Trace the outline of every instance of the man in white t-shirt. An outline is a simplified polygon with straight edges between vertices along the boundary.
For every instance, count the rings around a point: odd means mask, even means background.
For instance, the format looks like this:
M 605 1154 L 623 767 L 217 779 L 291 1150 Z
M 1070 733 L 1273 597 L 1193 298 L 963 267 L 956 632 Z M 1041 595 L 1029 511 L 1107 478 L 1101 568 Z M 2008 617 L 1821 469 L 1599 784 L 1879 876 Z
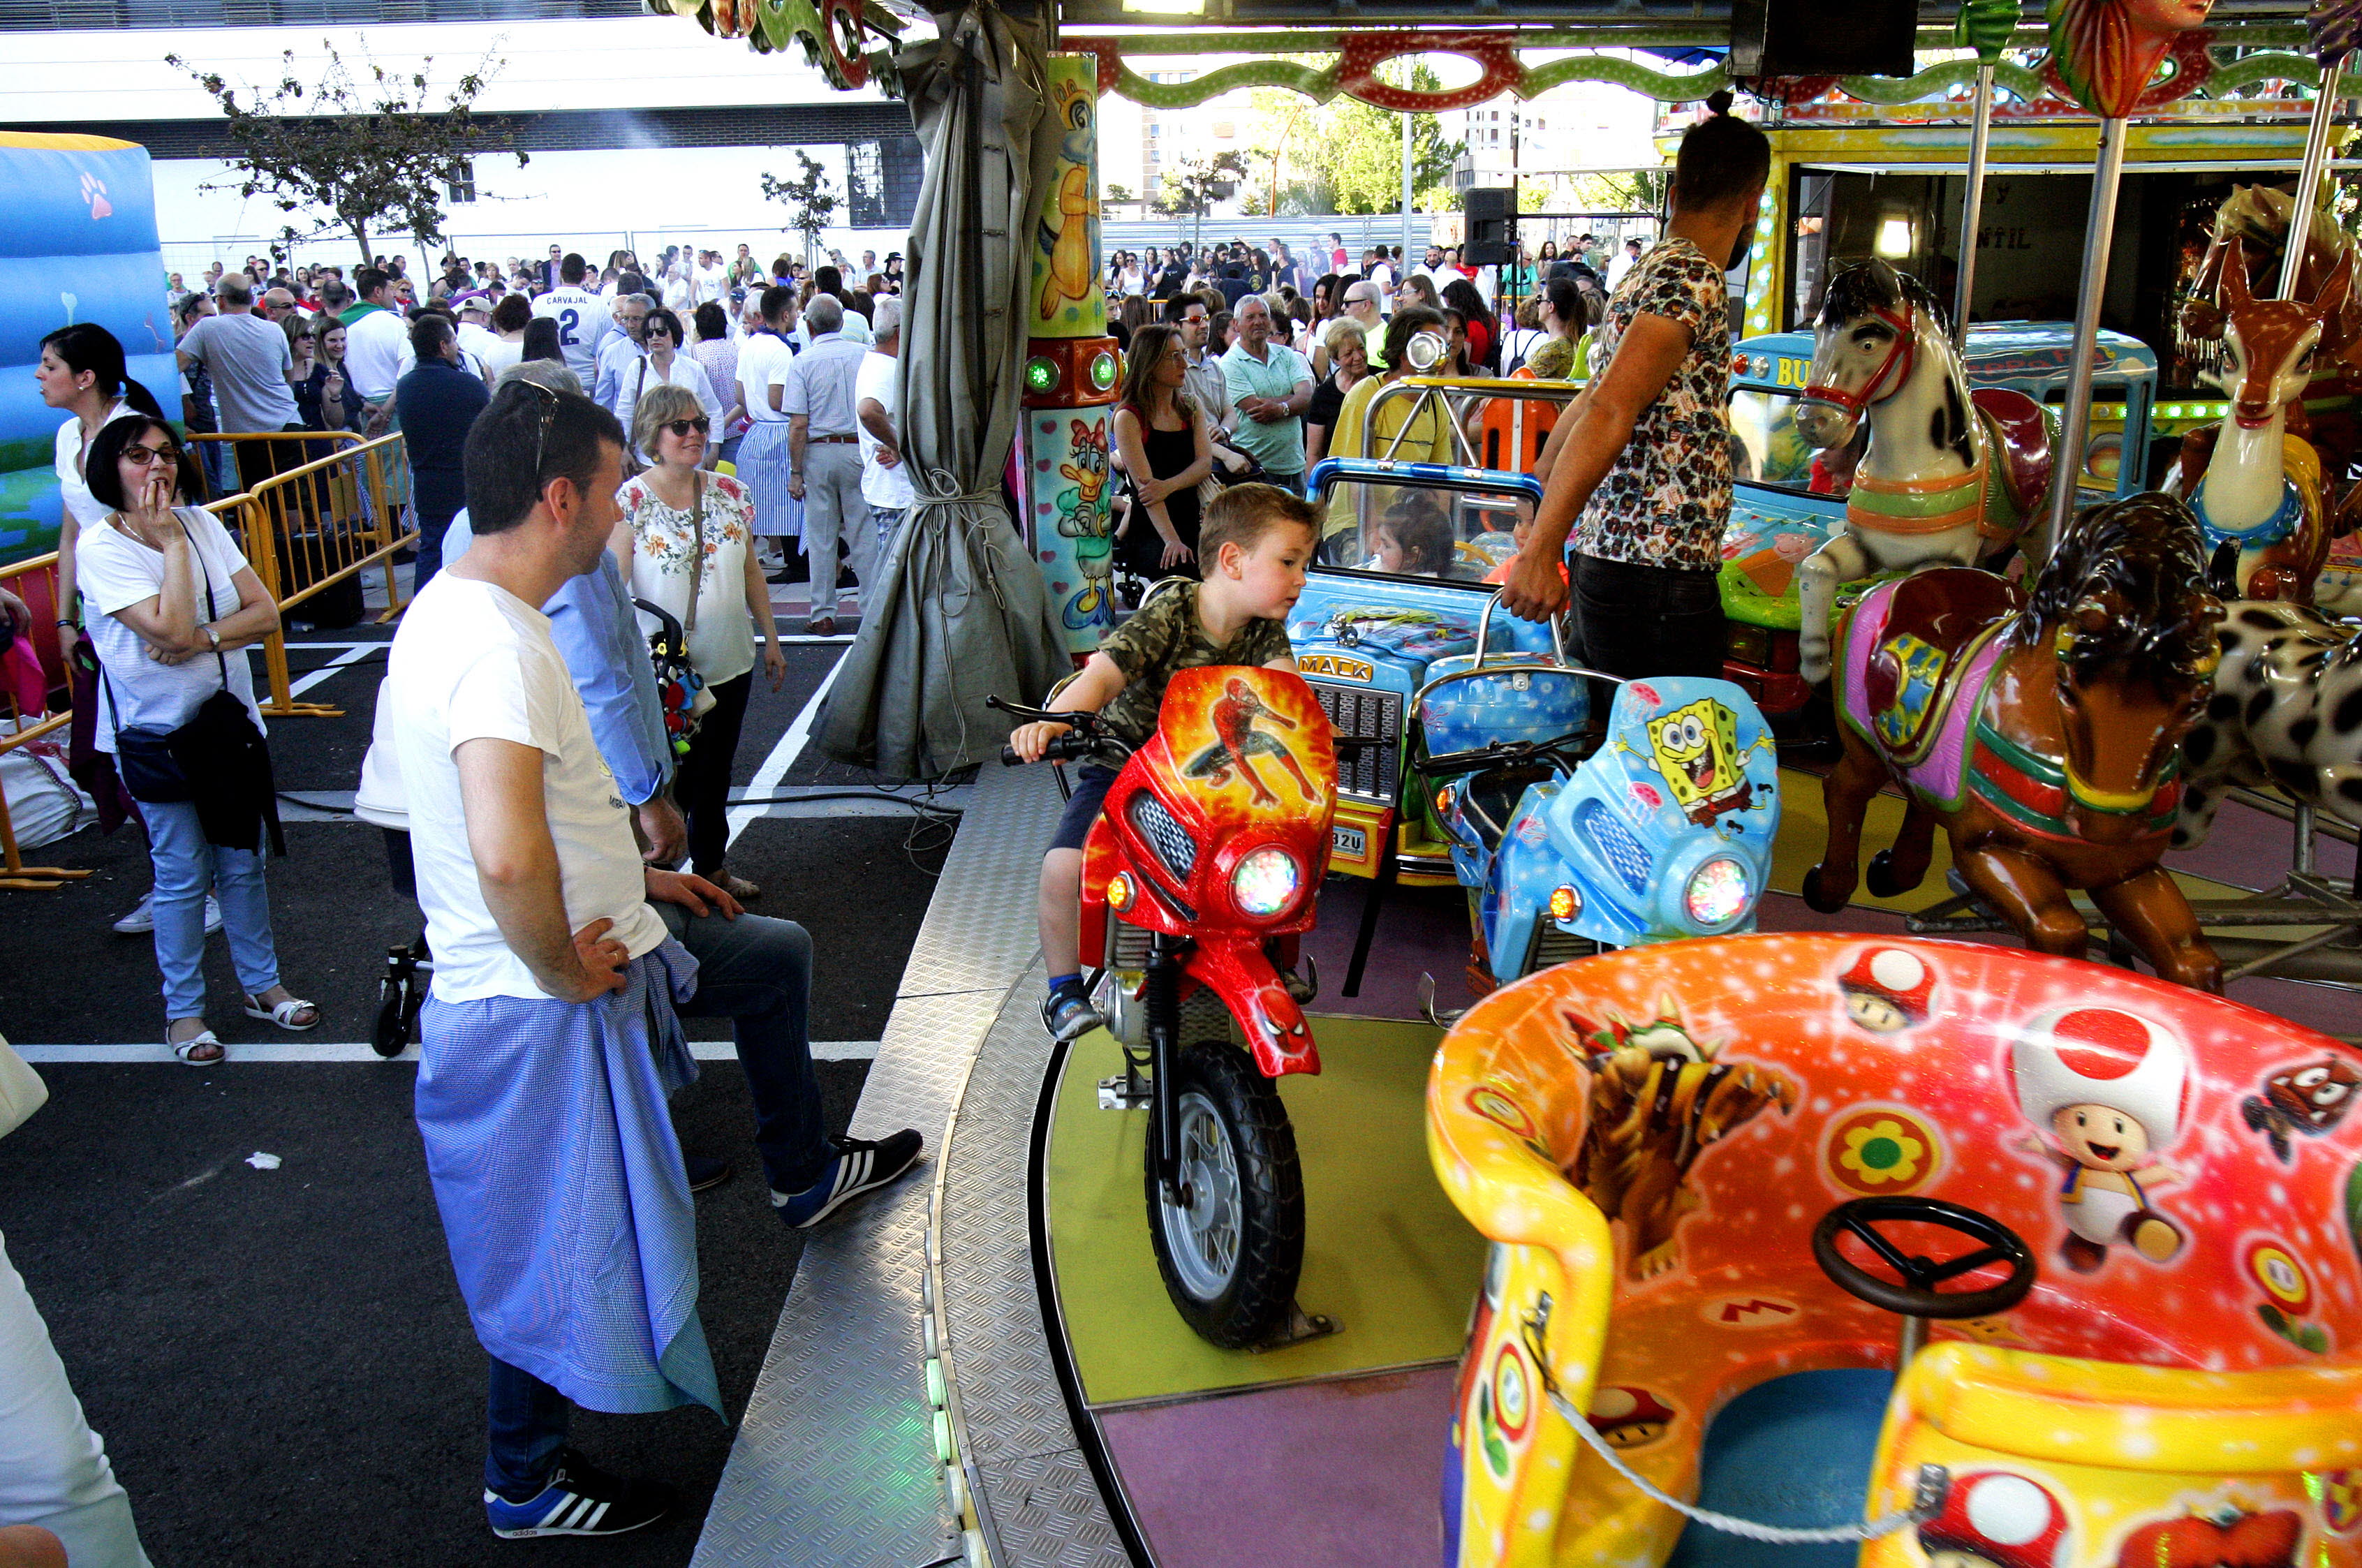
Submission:
M 559 346 L 567 365 L 588 388 L 595 381 L 598 348 L 608 331 L 609 313 L 598 296 L 583 286 L 588 265 L 580 255 L 568 252 L 559 263 L 561 284 L 538 297 L 533 306 L 535 315 L 557 322 Z
M 712 1362 L 697 1321 L 694 1212 L 664 1096 L 697 1076 L 675 1009 L 696 994 L 699 967 L 649 900 L 734 918 L 738 906 L 709 881 L 643 866 L 631 821 L 541 604 L 599 563 L 615 522 L 624 445 L 619 425 L 588 400 L 520 381 L 506 385 L 470 430 L 466 458 L 473 545 L 414 599 L 392 646 L 380 703 L 389 709 L 417 886 L 437 971 L 425 1010 L 415 1110 L 450 1255 L 477 1335 L 492 1359 L 484 1507 L 500 1535 L 614 1534 L 653 1524 L 675 1507 L 666 1489 L 605 1474 L 566 1446 L 568 1402 L 623 1414 L 720 1401 Z M 914 1132 L 873 1145 L 840 1141 L 811 1188 L 772 1196 L 789 1224 L 805 1223 L 907 1169 L 920 1152 Z
M 896 392 L 901 306 L 900 298 L 887 295 L 875 303 L 872 326 L 877 340 L 856 371 L 855 393 L 863 461 L 862 491 L 877 532 L 877 549 L 874 559 L 883 562 L 915 496 L 902 458 Z
M 708 249 L 700 252 L 697 265 L 693 274 L 695 304 L 721 302 L 728 291 L 728 275 L 718 250 Z
M 392 400 L 408 338 L 406 318 L 400 307 L 393 275 L 375 267 L 361 267 L 354 276 L 359 303 L 345 315 L 347 328 L 346 374 L 361 399 L 370 434 L 381 434 L 388 416 L 383 412 Z

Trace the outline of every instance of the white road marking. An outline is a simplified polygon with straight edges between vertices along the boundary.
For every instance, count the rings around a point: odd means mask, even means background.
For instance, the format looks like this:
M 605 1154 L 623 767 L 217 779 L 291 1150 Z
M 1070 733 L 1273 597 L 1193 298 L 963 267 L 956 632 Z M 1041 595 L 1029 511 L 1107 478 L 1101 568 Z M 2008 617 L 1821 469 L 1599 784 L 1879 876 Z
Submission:
M 359 662 L 371 651 L 388 646 L 386 643 L 348 644 L 345 649 L 326 665 L 309 672 L 291 682 L 290 698 L 299 697 L 331 678 L 346 668 Z
M 373 1047 L 364 1043 L 268 1042 L 229 1044 L 229 1065 L 381 1061 Z M 29 1064 L 49 1065 L 148 1063 L 182 1066 L 161 1042 L 151 1043 L 100 1044 L 31 1044 L 14 1047 Z M 878 1054 L 877 1041 L 814 1041 L 810 1047 L 814 1061 L 873 1061 Z M 691 1042 L 691 1055 L 700 1061 L 735 1061 L 737 1053 L 730 1041 Z M 420 1054 L 414 1043 L 394 1060 L 416 1062 Z
M 807 745 L 812 726 L 844 662 L 842 654 L 756 773 L 745 792 L 759 798 L 778 793 L 779 784 Z M 728 843 L 734 844 L 751 822 L 768 813 L 770 807 L 737 807 L 728 812 Z

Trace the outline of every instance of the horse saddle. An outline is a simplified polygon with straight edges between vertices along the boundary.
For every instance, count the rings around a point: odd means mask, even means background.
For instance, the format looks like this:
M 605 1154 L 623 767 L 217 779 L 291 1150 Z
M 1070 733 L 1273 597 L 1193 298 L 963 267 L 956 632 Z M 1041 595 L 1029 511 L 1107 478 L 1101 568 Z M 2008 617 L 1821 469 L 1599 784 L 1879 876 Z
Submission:
M 2055 468 L 2056 457 L 2052 421 L 2043 406 L 2023 392 L 2009 388 L 1987 387 L 1971 392 L 1971 404 L 1985 417 L 1992 443 L 1992 468 L 2003 497 L 2022 518 L 2034 515 L 2041 506 Z
M 1940 717 L 1958 683 L 1947 680 L 1985 636 L 2022 605 L 2024 596 L 2016 587 L 1993 574 L 1966 568 L 1940 568 L 1902 579 L 1885 591 L 1885 615 L 1869 657 L 1862 692 L 1870 728 L 1881 745 L 1900 764 L 1908 767 L 1922 756 L 1940 727 Z

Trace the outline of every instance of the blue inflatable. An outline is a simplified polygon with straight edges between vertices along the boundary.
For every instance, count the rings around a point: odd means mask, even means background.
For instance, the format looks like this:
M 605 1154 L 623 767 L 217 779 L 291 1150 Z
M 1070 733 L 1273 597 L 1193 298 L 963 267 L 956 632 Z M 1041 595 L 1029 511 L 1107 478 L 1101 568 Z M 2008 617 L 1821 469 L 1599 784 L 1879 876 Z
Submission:
M 149 155 L 140 145 L 104 138 L 0 133 L 0 564 L 53 549 L 61 518 L 53 466 L 55 434 L 67 414 L 44 403 L 33 375 L 43 336 L 72 322 L 94 322 L 112 331 L 124 346 L 131 376 L 146 384 L 171 413 L 178 413 L 173 338 L 156 223 Z

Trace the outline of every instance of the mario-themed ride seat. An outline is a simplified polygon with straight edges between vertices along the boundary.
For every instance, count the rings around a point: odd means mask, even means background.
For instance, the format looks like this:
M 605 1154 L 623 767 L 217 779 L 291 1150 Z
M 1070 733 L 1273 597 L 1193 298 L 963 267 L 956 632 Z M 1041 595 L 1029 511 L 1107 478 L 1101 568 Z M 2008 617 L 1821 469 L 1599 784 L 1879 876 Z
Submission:
M 1455 1403 L 1443 1504 L 1448 1563 L 1663 1564 L 1685 1521 L 1618 1474 L 1569 1420 L 1570 1412 L 1639 1477 L 1675 1498 L 1728 1495 L 1700 1471 L 1712 1424 L 1739 1396 L 1787 1375 L 1906 1365 L 1884 1405 L 1874 1452 L 1847 1490 L 1860 1510 L 1797 1524 L 1909 1517 L 1858 1551 L 1876 1568 L 2362 1568 L 2362 1121 L 2345 1117 L 2362 1053 L 2270 1015 L 2127 972 L 1998 947 L 1821 933 L 1670 943 L 1560 966 L 1486 996 L 1445 1037 L 1429 1084 L 1429 1153 L 1445 1190 L 1494 1245 Z M 1979 1262 L 1933 1289 L 1948 1317 L 1911 1294 L 1932 1259 Z M 1871 1231 L 1920 1273 L 1892 1284 Z M 1802 1474 L 1831 1458 L 1799 1443 L 1782 1461 Z M 1908 1320 L 1854 1292 L 1921 1302 Z M 1938 1227 L 2005 1240 L 1984 1248 Z

